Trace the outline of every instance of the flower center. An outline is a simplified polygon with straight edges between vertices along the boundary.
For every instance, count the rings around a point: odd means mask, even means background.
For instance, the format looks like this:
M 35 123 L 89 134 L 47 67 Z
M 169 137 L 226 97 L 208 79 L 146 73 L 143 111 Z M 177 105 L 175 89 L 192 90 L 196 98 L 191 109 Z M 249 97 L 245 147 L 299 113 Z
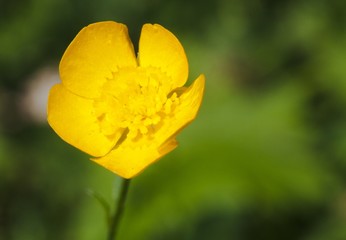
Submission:
M 176 92 L 171 93 L 172 87 L 170 84 L 172 81 L 169 77 L 158 69 L 153 67 L 144 68 L 140 67 L 134 68 L 122 68 L 113 74 L 113 78 L 108 80 L 103 86 L 100 98 L 96 99 L 94 104 L 96 115 L 100 125 L 101 132 L 108 136 L 112 136 L 120 131 L 128 129 L 128 133 L 127 137 L 132 138 L 140 137 L 142 135 L 151 134 L 157 130 L 160 121 L 172 112 L 175 107 L 179 102 L 179 98 Z

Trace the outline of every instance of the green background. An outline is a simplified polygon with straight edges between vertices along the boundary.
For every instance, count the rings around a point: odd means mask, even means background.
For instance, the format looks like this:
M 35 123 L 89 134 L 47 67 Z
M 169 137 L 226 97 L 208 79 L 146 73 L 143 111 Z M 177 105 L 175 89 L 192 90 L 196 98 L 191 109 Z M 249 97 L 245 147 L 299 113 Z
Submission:
M 118 239 L 130 240 L 223 239 L 238 240 L 346 240 L 346 0 L 328 0 L 209 0 L 201 1 L 169 0 L 165 1 L 153 0 L 102 1 L 78 0 L 1 0 L 0 6 L 0 240 L 78 239 L 85 240 L 106 239 L 106 226 L 105 215 L 99 203 L 87 194 L 89 188 L 102 195 L 107 201 L 112 202 L 120 181 L 115 175 L 88 160 L 88 156 L 62 141 L 47 124 L 44 117 L 47 91 L 52 78 L 57 81 L 58 63 L 65 49 L 81 28 L 93 22 L 111 20 L 124 23 L 128 26 L 133 43 L 137 44 L 141 27 L 145 23 L 159 23 L 174 33 L 182 43 L 188 56 L 190 68 L 189 85 L 201 72 L 206 75 L 206 93 L 198 118 L 178 136 L 180 147 L 146 170 L 132 181 L 124 217 Z M 32 91 L 36 102 L 28 101 L 28 89 Z M 35 102 L 40 113 L 29 113 Z

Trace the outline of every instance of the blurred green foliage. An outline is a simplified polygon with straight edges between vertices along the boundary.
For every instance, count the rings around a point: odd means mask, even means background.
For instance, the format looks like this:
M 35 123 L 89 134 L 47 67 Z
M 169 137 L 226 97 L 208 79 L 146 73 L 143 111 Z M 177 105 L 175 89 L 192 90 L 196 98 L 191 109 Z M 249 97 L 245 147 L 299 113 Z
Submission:
M 36 239 L 105 239 L 106 224 L 101 206 L 85 192 L 91 188 L 112 202 L 119 183 L 113 174 L 89 161 L 87 156 L 60 140 L 45 122 L 37 123 L 23 116 L 19 102 L 30 77 L 41 68 L 57 65 L 66 47 L 80 29 L 93 21 L 112 20 L 127 24 L 135 46 L 142 26 L 146 22 L 159 23 L 174 32 L 184 45 L 190 63 L 190 82 L 202 72 L 207 76 L 206 94 L 198 119 L 179 135 L 179 147 L 133 180 L 119 238 L 129 240 L 211 239 L 260 240 L 280 239 L 331 240 L 346 239 L 346 40 L 346 2 L 342 0 L 275 1 L 271 0 L 242 1 L 238 0 L 193 1 L 177 0 L 160 1 L 154 0 L 103 1 L 69 0 L 0 1 L 0 239 Z

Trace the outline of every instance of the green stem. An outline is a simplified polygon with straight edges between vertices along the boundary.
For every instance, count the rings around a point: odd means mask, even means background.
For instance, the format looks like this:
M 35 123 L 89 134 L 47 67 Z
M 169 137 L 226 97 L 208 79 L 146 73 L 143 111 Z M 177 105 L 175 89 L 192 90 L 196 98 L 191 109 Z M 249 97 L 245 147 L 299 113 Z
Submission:
M 116 238 L 116 233 L 117 235 L 119 225 L 124 209 L 126 198 L 128 192 L 130 181 L 130 179 L 122 179 L 120 191 L 120 194 L 116 202 L 116 204 L 114 214 L 110 220 L 108 236 L 108 240 L 115 240 Z

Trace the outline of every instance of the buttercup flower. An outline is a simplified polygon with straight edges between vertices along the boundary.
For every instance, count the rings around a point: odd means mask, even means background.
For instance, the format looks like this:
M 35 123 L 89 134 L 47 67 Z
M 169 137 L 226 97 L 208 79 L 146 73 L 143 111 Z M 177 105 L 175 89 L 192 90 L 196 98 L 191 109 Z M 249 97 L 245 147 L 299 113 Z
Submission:
M 119 23 L 109 21 L 92 24 L 82 29 L 68 47 L 62 58 L 59 68 L 62 82 L 53 86 L 50 92 L 48 102 L 48 122 L 57 134 L 66 142 L 92 156 L 92 160 L 119 175 L 125 178 L 132 178 L 150 164 L 156 161 L 176 147 L 177 143 L 175 138 L 179 131 L 195 118 L 201 103 L 204 90 L 205 78 L 201 74 L 190 87 L 182 87 L 187 80 L 188 72 L 188 65 L 185 53 L 182 46 L 174 35 L 160 25 L 145 24 L 142 29 L 139 44 L 139 51 L 137 59 L 126 26 Z

